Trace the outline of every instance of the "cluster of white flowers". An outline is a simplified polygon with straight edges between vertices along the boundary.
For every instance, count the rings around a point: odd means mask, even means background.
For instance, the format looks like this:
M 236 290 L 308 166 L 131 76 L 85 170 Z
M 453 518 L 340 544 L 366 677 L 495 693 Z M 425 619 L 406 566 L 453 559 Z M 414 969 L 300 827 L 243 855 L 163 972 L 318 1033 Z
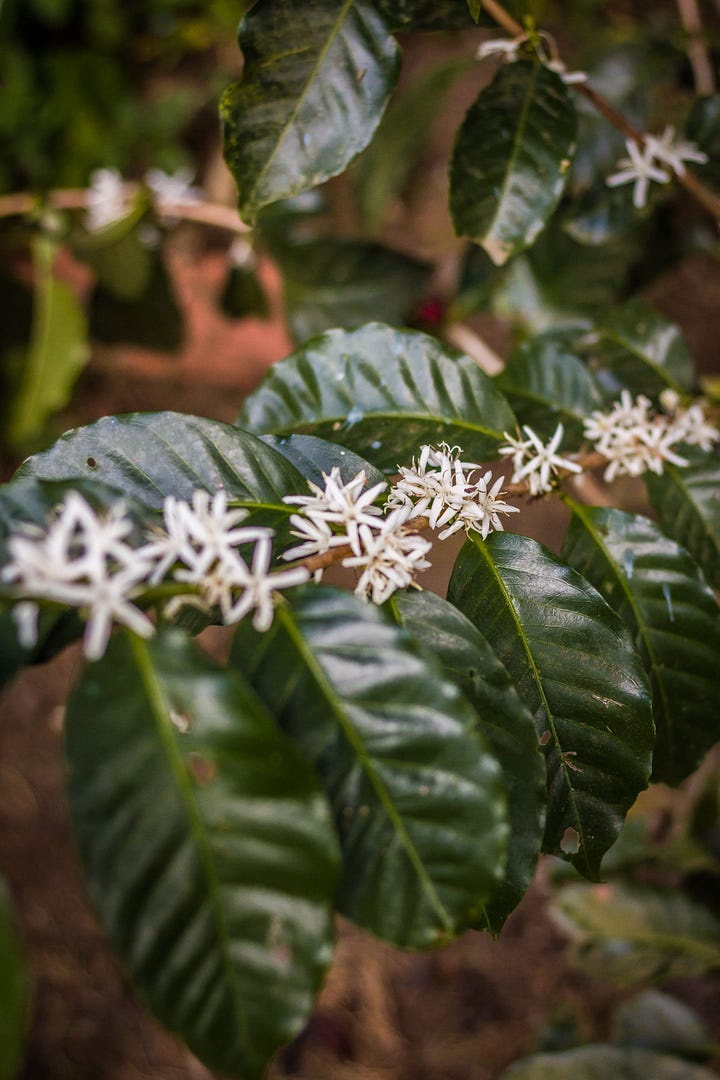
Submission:
M 119 171 L 111 168 L 102 168 L 91 172 L 87 200 L 85 225 L 89 232 L 96 232 L 125 217 L 131 208 L 130 190 Z M 202 189 L 192 186 L 194 175 L 192 169 L 180 167 L 173 175 L 158 169 L 150 169 L 143 179 L 158 204 L 192 205 L 202 201 Z
M 253 611 L 253 626 L 264 632 L 271 624 L 278 591 L 308 580 L 310 574 L 303 566 L 269 574 L 272 529 L 240 526 L 248 511 L 227 509 L 226 493 L 220 489 L 211 499 L 206 491 L 195 491 L 191 504 L 170 496 L 164 502 L 164 529 L 157 528 L 145 543 L 133 547 L 127 540 L 134 527 L 120 503 L 105 514 L 98 514 L 78 492 L 69 492 L 46 529 L 27 525 L 8 539 L 9 561 L 0 574 L 0 578 L 24 596 L 13 608 L 20 642 L 28 648 L 37 642 L 37 600 L 49 600 L 77 609 L 87 619 L 83 652 L 93 661 L 104 655 L 113 623 L 124 625 L 144 638 L 154 634 L 154 625 L 133 600 L 157 584 L 172 570 L 171 580 L 188 588 L 172 599 L 165 610 L 171 615 L 186 603 L 208 610 L 217 605 L 226 624 L 235 623 Z M 239 544 L 255 543 L 250 567 L 238 550 Z
M 582 473 L 582 468 L 577 462 L 560 456 L 557 452 L 564 435 L 563 423 L 558 424 L 548 443 L 544 443 L 529 425 L 524 425 L 522 429 L 526 436 L 525 440 L 520 436 L 515 438 L 504 432 L 507 443 L 498 449 L 501 455 L 510 457 L 513 465 L 512 483 L 526 483 L 530 494 L 536 496 L 550 492 L 553 486 L 552 478 L 558 475 L 561 469 L 573 473 Z
M 684 468 L 689 462 L 672 449 L 679 444 L 695 445 L 706 451 L 711 450 L 714 444 L 720 441 L 720 432 L 707 421 L 702 404 L 697 401 L 688 407 L 683 407 L 677 394 L 670 390 L 663 392 L 661 400 L 665 413 L 655 413 L 651 401 L 642 394 L 633 399 L 628 390 L 623 390 L 620 399 L 607 411 L 594 411 L 584 423 L 585 435 L 609 461 L 603 476 L 607 482 L 621 475 L 638 476 L 649 470 L 657 474 L 662 474 L 665 461 Z
M 657 136 L 649 134 L 643 135 L 641 143 L 633 139 L 626 139 L 627 156 L 618 162 L 619 171 L 608 177 L 606 182 L 611 188 L 633 182 L 633 202 L 636 208 L 641 209 L 646 206 L 649 186 L 652 181 L 663 184 L 669 183 L 673 175 L 682 176 L 685 172 L 685 161 L 705 164 L 709 158 L 694 143 L 676 138 L 674 126 L 667 126 L 662 135 Z
M 494 476 L 490 470 L 474 479 L 474 473 L 480 468 L 476 463 L 462 461 L 460 448 L 442 444 L 437 448 L 427 445 L 423 446 L 418 460 L 410 468 L 399 467 L 400 479 L 391 489 L 386 505 L 405 513 L 408 520 L 427 516 L 430 528 L 444 530 L 438 533 L 441 541 L 463 528 L 467 533 L 477 530 L 484 540 L 492 530 L 502 531 L 503 527 L 499 514 L 517 513 L 518 509 L 501 500 L 503 476 L 492 482 Z
M 284 502 L 302 507 L 301 513 L 291 515 L 292 534 L 303 542 L 282 554 L 285 560 L 303 559 L 325 554 L 333 548 L 349 548 L 350 553 L 341 560 L 341 565 L 362 570 L 355 591 L 357 595 L 371 598 L 374 603 L 383 603 L 394 591 L 413 585 L 415 573 L 428 568 L 430 564 L 424 557 L 431 548 L 431 543 L 407 528 L 408 513 L 401 510 L 384 517 L 382 509 L 374 504 L 376 499 L 388 486 L 382 481 L 365 490 L 366 475 L 363 469 L 345 484 L 342 479 L 339 468 L 335 466 L 328 475 L 324 474 L 324 487 L 308 482 L 312 494 L 308 496 L 286 496 Z M 322 577 L 322 567 L 315 570 L 315 581 Z
M 199 606 L 203 611 L 218 605 L 225 625 L 235 624 L 253 610 L 253 625 L 260 631 L 268 630 L 273 620 L 275 597 L 278 591 L 309 580 L 309 573 L 302 566 L 277 573 L 268 573 L 271 556 L 273 529 L 240 525 L 249 514 L 243 509 L 228 510 L 226 492 L 220 489 L 212 497 L 204 490 L 195 491 L 191 504 L 171 496 L 166 498 L 163 511 L 164 525 L 138 553 L 152 562 L 153 569 L 147 580 L 150 585 L 158 584 L 173 566 L 173 580 L 193 587 L 198 591 L 178 594 L 167 606 L 166 613 L 171 616 L 183 605 Z M 255 544 L 250 567 L 237 547 L 246 543 Z
M 87 617 L 83 649 L 90 660 L 103 656 L 114 621 L 124 625 L 145 638 L 154 632 L 153 623 L 132 602 L 152 568 L 152 563 L 139 551 L 126 542 L 133 527 L 120 504 L 101 518 L 79 493 L 70 491 L 47 530 L 29 525 L 8 540 L 9 563 L 3 568 L 0 578 L 18 589 L 27 599 L 14 608 L 20 642 L 27 648 L 36 643 L 38 607 L 34 601 L 44 599 L 80 609 Z

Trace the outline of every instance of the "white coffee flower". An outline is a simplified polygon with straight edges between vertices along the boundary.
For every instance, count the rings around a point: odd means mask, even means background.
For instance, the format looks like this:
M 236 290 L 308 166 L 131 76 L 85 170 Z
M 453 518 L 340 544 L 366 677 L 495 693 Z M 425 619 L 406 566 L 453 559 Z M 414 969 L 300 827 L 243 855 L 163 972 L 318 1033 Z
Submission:
M 26 649 L 34 648 L 38 642 L 38 626 L 39 608 L 36 602 L 30 601 L 22 601 L 15 604 L 11 609 L 11 614 L 16 626 L 18 641 L 21 646 Z
M 386 601 L 395 591 L 414 585 L 414 573 L 427 569 L 431 565 L 424 557 L 432 546 L 431 542 L 407 529 L 407 512 L 401 507 L 392 513 L 383 522 L 380 530 L 372 529 L 364 523 L 359 526 L 360 553 L 343 559 L 342 566 L 363 569 L 355 591 L 356 595 L 370 599 L 378 605 Z
M 680 444 L 696 445 L 707 451 L 720 441 L 720 433 L 715 426 L 708 422 L 701 403 L 696 402 L 686 408 L 681 405 L 680 398 L 676 391 L 666 390 L 661 395 L 661 402 L 668 411 L 664 414 L 655 413 L 648 398 L 640 395 L 634 399 L 628 390 L 623 390 L 619 401 L 606 411 L 595 411 L 584 422 L 585 436 L 593 442 L 596 450 L 609 460 L 603 476 L 608 482 L 621 475 L 639 476 L 648 470 L 660 475 L 666 462 L 684 468 L 689 462 L 672 448 Z
M 490 58 L 496 58 L 506 62 L 515 62 L 519 57 L 519 49 L 528 39 L 527 34 L 522 34 L 514 38 L 499 38 L 491 39 L 481 43 L 476 52 L 476 58 L 481 61 Z
M 558 423 L 554 433 L 546 445 L 530 427 L 523 424 L 523 430 L 527 436 L 527 440 L 514 439 L 504 432 L 508 444 L 499 448 L 499 454 L 512 456 L 514 471 L 510 482 L 517 483 L 526 482 L 531 495 L 535 496 L 552 491 L 553 486 L 551 478 L 558 475 L 561 469 L 575 474 L 582 472 L 582 467 L 576 462 L 560 456 L 557 452 L 564 434 L 563 423 Z
M 324 489 L 308 481 L 311 496 L 285 496 L 282 501 L 300 506 L 304 515 L 317 524 L 322 522 L 339 526 L 344 534 L 343 542 L 348 543 L 356 554 L 360 554 L 359 525 L 365 525 L 371 528 L 380 528 L 382 510 L 372 504 L 388 484 L 381 482 L 365 491 L 366 475 L 363 469 L 347 483 L 342 482 L 340 467 L 334 466 L 329 475 L 323 473 Z
M 656 164 L 652 146 L 647 140 L 642 147 L 634 139 L 626 139 L 626 145 L 629 156 L 620 160 L 617 164 L 620 170 L 607 178 L 606 182 L 609 187 L 614 187 L 630 183 L 634 183 L 633 198 L 633 204 L 639 210 L 646 206 L 650 181 L 665 184 L 671 180 L 671 174 Z
M 184 566 L 184 576 L 178 579 L 200 583 L 216 561 L 226 559 L 238 545 L 255 541 L 272 534 L 272 530 L 264 527 L 248 526 L 237 527 L 247 518 L 249 510 L 240 508 L 227 510 L 227 492 L 221 488 L 211 497 L 207 491 L 199 489 L 193 493 L 191 504 L 171 496 L 166 497 L 163 508 L 164 530 L 158 529 L 151 534 L 150 542 L 140 549 L 140 555 L 157 562 L 149 581 L 156 585 L 176 562 Z
M 63 504 L 45 530 L 29 525 L 9 538 L 7 546 L 10 558 L 0 576 L 4 581 L 14 584 L 30 601 L 47 600 L 77 608 L 87 621 L 84 639 L 84 651 L 89 660 L 97 660 L 104 654 L 113 623 L 120 623 L 144 638 L 154 634 L 154 627 L 146 615 L 130 601 L 141 591 L 152 568 L 152 562 L 124 541 L 132 530 L 132 522 L 123 515 L 122 504 L 99 516 L 78 492 L 68 492 Z M 37 637 L 31 622 L 32 611 L 17 604 L 15 615 L 22 644 Z
M 653 158 L 660 163 L 668 165 L 676 175 L 683 175 L 686 171 L 684 162 L 688 161 L 700 164 L 706 164 L 709 157 L 692 142 L 676 138 L 674 126 L 667 126 L 662 135 L 658 136 L 647 134 L 645 138 L 646 147 Z
M 324 519 L 294 514 L 290 516 L 289 523 L 295 527 L 291 531 L 292 535 L 302 540 L 303 543 L 285 551 L 282 555 L 283 559 L 288 561 L 307 558 L 312 556 L 324 554 L 332 548 L 347 545 L 348 539 L 345 535 L 333 532 L 328 522 Z
M 271 542 L 269 537 L 262 537 L 256 542 L 251 568 L 242 584 L 243 592 L 241 596 L 228 612 L 224 622 L 229 625 L 238 622 L 249 612 L 253 612 L 253 627 L 262 633 L 272 626 L 277 593 L 284 589 L 306 582 L 310 576 L 308 570 L 301 566 L 270 574 L 268 570 L 271 554 Z
M 90 185 L 87 196 L 85 223 L 86 228 L 93 233 L 125 217 L 129 210 L 123 178 L 117 170 L 108 168 L 93 170 L 90 176 Z
M 158 202 L 179 205 L 194 205 L 202 201 L 203 193 L 200 188 L 192 185 L 194 177 L 194 170 L 189 167 L 179 167 L 173 175 L 156 168 L 150 169 L 145 175 L 145 182 Z

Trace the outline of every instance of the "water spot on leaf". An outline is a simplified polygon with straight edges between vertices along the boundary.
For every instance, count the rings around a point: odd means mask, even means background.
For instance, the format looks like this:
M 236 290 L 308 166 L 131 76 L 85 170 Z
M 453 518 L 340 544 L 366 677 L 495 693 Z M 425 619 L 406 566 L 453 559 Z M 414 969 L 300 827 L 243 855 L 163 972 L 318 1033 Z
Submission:
M 371 448 L 375 450 L 381 449 L 382 445 L 382 441 L 378 440 L 375 441 L 371 443 Z
M 354 406 L 347 415 L 344 426 L 349 429 L 359 422 L 364 418 L 364 412 L 356 406 Z
M 675 620 L 674 610 L 672 602 L 670 588 L 666 581 L 661 587 L 668 611 L 670 622 L 674 622 Z
M 92 469 L 97 468 L 97 461 L 92 457 L 88 457 L 86 461 L 87 466 Z

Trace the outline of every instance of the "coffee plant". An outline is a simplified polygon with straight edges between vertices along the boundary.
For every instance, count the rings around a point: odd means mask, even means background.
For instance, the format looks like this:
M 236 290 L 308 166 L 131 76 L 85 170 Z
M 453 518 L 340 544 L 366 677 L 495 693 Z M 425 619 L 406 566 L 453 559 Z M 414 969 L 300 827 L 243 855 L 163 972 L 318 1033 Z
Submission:
M 224 298 L 238 313 L 263 308 L 252 248 L 271 253 L 283 272 L 287 317 L 298 346 L 248 398 L 235 426 L 170 412 L 112 416 L 73 430 L 26 459 L 0 495 L 2 681 L 80 639 L 86 663 L 67 706 L 67 790 L 77 845 L 96 911 L 145 1004 L 212 1069 L 243 1077 L 262 1077 L 274 1053 L 303 1028 L 332 957 L 334 912 L 403 949 L 433 949 L 474 928 L 496 936 L 529 887 L 541 852 L 557 855 L 592 883 L 599 882 L 630 807 L 651 780 L 677 786 L 718 741 L 720 525 L 717 405 L 704 397 L 681 331 L 635 294 L 652 272 L 661 235 L 668 260 L 692 244 L 717 258 L 720 98 L 705 80 L 694 100 L 678 78 L 675 125 L 649 128 L 648 84 L 659 96 L 685 64 L 684 45 L 638 39 L 634 55 L 600 48 L 587 72 L 572 69 L 524 4 L 474 0 L 256 0 L 239 25 L 245 72 L 220 101 L 226 159 L 238 185 L 240 220 L 222 224 L 242 238 Z M 137 185 L 106 169 L 79 193 L 52 191 L 35 206 L 23 195 L 3 204 L 18 228 L 32 228 L 38 311 L 9 442 L 33 439 L 70 390 L 81 313 L 58 315 L 69 288 L 55 276 L 54 249 L 71 238 L 98 273 L 93 309 L 139 303 L 152 333 L 151 285 L 163 261 L 141 232 L 175 217 L 219 224 L 188 173 L 148 171 Z M 476 21 L 486 30 L 477 59 L 481 89 L 458 130 L 450 166 L 449 207 L 456 232 L 469 243 L 456 296 L 442 299 L 438 336 L 403 325 L 427 291 L 428 267 L 379 243 L 375 234 L 420 142 L 418 118 L 456 77 L 446 66 L 391 101 L 401 66 L 397 34 L 443 29 L 475 34 Z M 471 356 L 447 344 L 448 330 L 479 310 L 512 313 L 519 340 L 504 365 L 481 346 Z M 320 186 L 361 156 L 352 175 L 366 238 L 340 238 L 324 232 Z M 570 520 L 559 556 L 522 531 L 524 507 L 563 502 Z M 421 588 L 435 546 L 464 535 L 444 598 Z M 717 967 L 720 923 L 699 899 L 694 930 L 712 943 L 695 951 L 695 972 Z M 211 624 L 233 628 L 227 661 L 212 660 L 193 638 Z M 561 1073 L 594 1076 L 592 1047 Z M 333 565 L 352 571 L 348 589 L 321 580 Z M 562 902 L 590 911 L 583 885 Z M 636 1051 L 636 1074 L 651 1072 L 647 1050 Z

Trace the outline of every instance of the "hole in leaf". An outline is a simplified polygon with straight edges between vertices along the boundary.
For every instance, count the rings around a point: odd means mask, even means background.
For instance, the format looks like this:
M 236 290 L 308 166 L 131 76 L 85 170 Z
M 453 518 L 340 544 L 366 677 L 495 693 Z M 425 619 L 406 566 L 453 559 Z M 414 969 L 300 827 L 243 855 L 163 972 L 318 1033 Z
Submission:
M 564 854 L 573 855 L 578 853 L 580 849 L 579 835 L 573 827 L 567 827 L 560 842 L 560 849 Z
M 89 468 L 93 469 L 97 468 L 97 464 L 96 460 L 92 457 L 87 457 L 86 463 Z

